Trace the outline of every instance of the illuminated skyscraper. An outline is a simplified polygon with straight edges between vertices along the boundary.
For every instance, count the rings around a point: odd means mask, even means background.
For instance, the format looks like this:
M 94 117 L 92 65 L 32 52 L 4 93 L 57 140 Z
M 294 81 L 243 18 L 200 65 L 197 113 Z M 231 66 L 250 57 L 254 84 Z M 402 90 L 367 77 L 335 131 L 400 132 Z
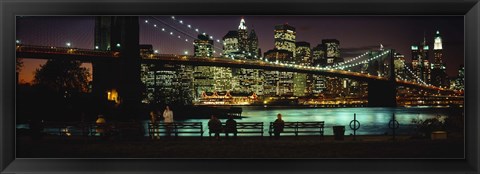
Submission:
M 263 76 L 264 80 L 263 93 L 264 96 L 276 96 L 277 94 L 277 89 L 280 72 L 278 71 L 266 71 L 268 70 L 264 71 Z
M 307 84 L 307 79 L 308 75 L 303 73 L 294 73 L 293 76 L 293 95 L 299 97 L 305 96 L 308 92 L 309 94 L 308 88 L 309 90 L 308 85 L 312 85 L 311 84 Z
M 239 50 L 244 56 L 246 56 L 248 52 L 249 44 L 248 37 L 249 39 L 247 27 L 244 19 L 242 18 L 238 27 L 238 31 L 237 29 L 238 34 Z
M 316 66 L 320 66 L 325 67 L 327 62 L 325 56 L 325 49 L 323 44 L 318 44 L 317 46 L 312 49 L 312 57 L 313 65 Z
M 324 39 L 322 40 L 322 44 L 324 47 L 325 57 L 327 66 L 331 66 L 337 63 L 343 62 L 343 60 L 344 59 L 340 58 L 340 54 L 339 47 L 340 43 L 338 40 L 334 39 Z
M 279 72 L 279 76 L 277 84 L 277 96 L 294 96 L 294 73 L 292 72 Z
M 463 64 L 458 70 L 458 75 L 455 82 L 455 86 L 457 90 L 465 90 L 465 70 Z
M 239 69 L 234 69 L 233 76 L 236 78 L 233 80 L 239 83 L 235 85 L 234 91 L 236 92 L 245 93 L 250 93 L 254 92 L 258 95 L 263 95 L 264 93 L 264 79 L 263 70 L 255 69 L 237 68 Z
M 429 47 L 427 44 L 425 37 L 424 36 L 424 41 L 419 45 L 413 45 L 411 46 L 412 54 L 412 69 L 417 77 L 422 81 L 420 82 L 430 83 L 430 73 L 431 71 L 429 59 Z M 413 80 L 418 81 L 416 78 Z
M 296 55 L 294 62 L 297 64 L 308 66 L 312 65 L 313 62 L 311 56 L 311 52 L 310 43 L 306 42 L 296 42 L 296 51 L 295 55 Z
M 291 52 L 292 52 L 292 56 L 295 57 L 296 53 L 295 44 L 296 35 L 295 28 L 287 24 L 282 24 L 284 25 L 279 25 L 275 26 L 274 35 L 274 39 L 275 49 L 280 50 L 285 50 Z M 292 61 L 294 60 L 290 60 L 288 61 Z
M 240 44 L 238 31 L 232 30 L 233 31 L 229 31 L 223 38 L 223 56 L 226 57 L 230 58 L 241 57 L 242 55 L 240 49 Z
M 431 84 L 435 86 L 447 87 L 449 86 L 449 82 L 448 77 L 446 71 L 446 66 L 443 62 L 443 48 L 442 39 L 440 35 L 440 32 L 437 30 L 435 34 L 434 41 L 434 61 L 431 66 Z
M 203 92 L 214 92 L 215 90 L 214 69 L 214 67 L 206 66 L 195 66 L 193 72 L 193 76 L 194 96 L 196 101 L 198 101 L 201 96 Z
M 405 59 L 404 55 L 397 53 L 395 53 L 394 58 L 394 62 L 395 74 L 400 77 L 405 78 Z M 411 80 L 409 79 L 404 79 L 407 80 Z
M 259 59 L 261 57 L 260 50 L 258 46 L 258 38 L 254 30 L 252 29 L 250 32 L 248 39 L 248 51 L 247 58 L 252 59 Z
M 317 96 L 316 97 L 320 95 L 322 91 L 324 91 L 326 88 L 326 84 L 327 80 L 325 76 L 318 75 L 314 74 L 313 76 L 312 74 L 312 92 L 313 96 Z
M 194 40 L 194 56 L 197 57 L 213 57 L 213 44 L 214 44 L 212 39 L 210 39 L 208 35 L 199 34 L 197 38 L 197 39 Z
M 293 78 L 294 86 L 294 96 L 298 96 L 299 97 L 304 96 L 311 93 L 312 78 L 313 78 L 311 74 L 295 73 L 294 74 Z M 311 52 L 310 43 L 306 42 L 296 42 L 296 56 L 294 60 L 296 64 L 305 65 L 303 66 L 308 66 L 312 65 L 313 62 L 311 56 Z
M 258 38 L 253 28 L 248 34 L 247 26 L 244 18 L 242 18 L 239 25 L 237 30 L 232 30 L 227 33 L 223 38 L 223 53 L 224 57 L 230 58 L 245 59 L 256 59 L 260 58 L 260 50 L 258 47 Z

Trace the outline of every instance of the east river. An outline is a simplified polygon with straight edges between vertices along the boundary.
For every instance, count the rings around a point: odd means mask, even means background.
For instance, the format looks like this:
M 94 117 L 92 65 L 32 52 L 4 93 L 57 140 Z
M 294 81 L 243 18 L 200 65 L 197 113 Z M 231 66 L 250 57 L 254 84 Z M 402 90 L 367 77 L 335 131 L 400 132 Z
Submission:
M 268 136 L 268 125 L 275 120 L 278 113 L 283 114 L 283 120 L 287 122 L 294 122 L 325 121 L 325 135 L 333 135 L 332 126 L 345 126 L 345 135 L 349 135 L 354 133 L 349 126 L 354 117 L 355 112 L 356 118 L 360 123 L 361 127 L 357 131 L 357 135 L 383 135 L 386 133 L 391 134 L 391 129 L 388 128 L 388 124 L 392 118 L 392 114 L 394 113 L 397 121 L 399 122 L 399 129 L 395 131 L 399 134 L 408 134 L 413 132 L 411 120 L 416 119 L 421 119 L 423 120 L 436 117 L 437 115 L 447 117 L 457 117 L 461 116 L 463 112 L 463 108 L 433 107 L 412 107 L 406 108 L 404 107 L 390 108 L 311 108 L 260 107 L 242 107 L 243 110 L 241 119 L 236 119 L 237 122 L 264 122 L 264 136 Z M 208 119 L 188 119 L 181 121 L 188 122 L 202 122 L 205 132 L 204 136 L 208 136 Z M 144 125 L 146 129 L 148 120 L 144 120 Z M 227 119 L 219 119 L 224 123 Z
M 345 135 L 353 134 L 353 130 L 351 130 L 349 125 L 356 113 L 356 118 L 360 123 L 360 127 L 355 134 L 360 135 L 382 135 L 387 134 L 391 135 L 392 130 L 388 128 L 388 124 L 392 119 L 392 114 L 395 114 L 396 119 L 399 123 L 399 127 L 396 131 L 397 134 L 408 134 L 413 133 L 412 119 L 420 119 L 424 120 L 429 118 L 433 118 L 437 116 L 450 117 L 460 117 L 464 112 L 464 108 L 451 107 L 420 107 L 372 108 L 368 107 L 350 108 L 314 108 L 270 107 L 261 107 L 243 106 L 242 118 L 235 119 L 238 122 L 264 122 L 264 136 L 268 136 L 268 129 L 269 123 L 274 121 L 278 113 L 283 114 L 283 120 L 287 122 L 300 122 L 325 121 L 324 135 L 333 135 L 333 131 L 332 126 L 345 126 Z M 202 122 L 204 132 L 204 136 L 208 136 L 208 119 L 185 119 L 174 121 L 187 122 Z M 142 122 L 145 130 L 147 130 L 149 121 L 146 117 Z M 17 128 L 29 128 L 28 124 L 17 124 Z M 181 134 L 181 136 L 198 136 L 198 134 Z M 69 130 L 76 133 L 79 130 Z M 220 119 L 224 123 L 227 119 Z M 145 136 L 148 136 L 148 132 L 145 131 Z M 175 110 L 174 115 L 175 118 Z

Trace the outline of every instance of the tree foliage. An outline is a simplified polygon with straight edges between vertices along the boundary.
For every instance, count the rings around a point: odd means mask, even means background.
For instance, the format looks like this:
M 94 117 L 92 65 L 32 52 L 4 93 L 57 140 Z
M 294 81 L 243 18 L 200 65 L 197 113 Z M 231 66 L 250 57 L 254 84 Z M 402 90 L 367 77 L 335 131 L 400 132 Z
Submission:
M 49 60 L 43 65 L 35 71 L 34 84 L 54 90 L 58 92 L 86 92 L 88 89 L 88 83 L 90 75 L 88 68 L 81 67 L 81 62 L 77 61 L 65 60 L 56 59 L 54 60 Z
M 431 133 L 434 131 L 446 130 L 446 126 L 445 122 L 446 118 L 447 117 L 438 115 L 437 116 L 433 118 L 429 118 L 424 120 L 420 119 L 412 119 L 411 123 L 415 126 L 415 132 L 421 136 L 427 137 L 429 138 Z
M 23 67 L 23 62 L 21 58 L 16 58 L 16 72 L 20 72 Z

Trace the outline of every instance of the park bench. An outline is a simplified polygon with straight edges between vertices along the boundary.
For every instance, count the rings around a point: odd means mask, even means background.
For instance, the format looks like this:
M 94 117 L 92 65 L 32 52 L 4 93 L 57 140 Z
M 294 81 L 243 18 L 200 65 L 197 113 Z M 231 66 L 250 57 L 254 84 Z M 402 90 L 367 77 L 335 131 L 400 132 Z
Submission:
M 292 133 L 296 135 L 294 136 L 297 136 L 302 133 L 319 133 L 319 135 L 323 137 L 324 133 L 324 124 L 323 120 L 318 122 L 284 122 L 284 129 L 282 133 Z M 271 137 L 274 132 L 274 122 L 270 122 L 269 130 L 269 134 Z
M 143 126 L 138 122 L 113 122 L 115 123 L 110 123 L 100 124 L 92 123 L 90 127 L 90 136 L 95 137 L 115 138 L 124 139 L 138 139 L 143 136 Z
M 141 123 L 137 122 L 117 122 L 112 124 L 109 131 L 110 131 L 109 136 L 113 137 L 114 138 L 119 138 L 125 140 L 132 140 L 139 139 L 144 136 L 144 129 Z
M 237 122 L 236 124 L 236 128 L 237 132 L 236 133 L 228 132 L 231 133 L 235 136 L 237 135 L 235 134 L 260 134 L 262 137 L 264 132 L 263 130 L 264 126 L 263 122 Z M 222 129 L 221 133 L 223 133 L 227 134 L 227 132 L 225 130 L 225 123 L 222 123 Z M 209 136 L 210 138 L 211 134 L 214 134 L 214 132 L 212 132 L 209 128 Z
M 180 122 L 168 123 L 161 122 L 157 123 L 148 123 L 148 129 L 149 137 L 153 139 L 154 137 L 158 137 L 167 133 L 167 128 L 170 128 L 170 134 L 176 136 L 174 137 L 178 137 L 179 134 L 199 134 L 201 138 L 202 136 L 203 138 L 203 126 L 201 122 Z
M 66 136 L 87 135 L 88 135 L 89 124 L 88 123 L 80 122 L 61 122 L 47 121 L 43 124 L 43 128 L 42 132 L 47 135 Z M 73 130 L 78 130 L 74 133 Z

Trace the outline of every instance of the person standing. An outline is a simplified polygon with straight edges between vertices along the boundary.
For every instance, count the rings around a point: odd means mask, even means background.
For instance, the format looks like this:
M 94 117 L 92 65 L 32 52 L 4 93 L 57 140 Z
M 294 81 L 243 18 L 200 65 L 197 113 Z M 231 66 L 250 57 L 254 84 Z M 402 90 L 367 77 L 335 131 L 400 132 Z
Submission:
M 149 134 L 151 135 L 149 136 L 153 139 L 155 139 L 159 138 L 158 131 L 157 116 L 155 111 L 152 111 L 149 113 L 150 117 L 150 131 L 154 133 Z
M 166 108 L 163 113 L 164 121 L 164 122 L 166 125 L 166 136 L 171 136 L 171 132 L 173 128 L 173 111 L 171 110 L 170 109 L 168 105 L 167 104 Z
M 280 135 L 281 132 L 283 132 L 284 126 L 284 121 L 282 120 L 282 116 L 279 112 L 279 114 L 277 114 L 277 118 L 274 122 L 273 125 L 275 138 L 278 139 Z

